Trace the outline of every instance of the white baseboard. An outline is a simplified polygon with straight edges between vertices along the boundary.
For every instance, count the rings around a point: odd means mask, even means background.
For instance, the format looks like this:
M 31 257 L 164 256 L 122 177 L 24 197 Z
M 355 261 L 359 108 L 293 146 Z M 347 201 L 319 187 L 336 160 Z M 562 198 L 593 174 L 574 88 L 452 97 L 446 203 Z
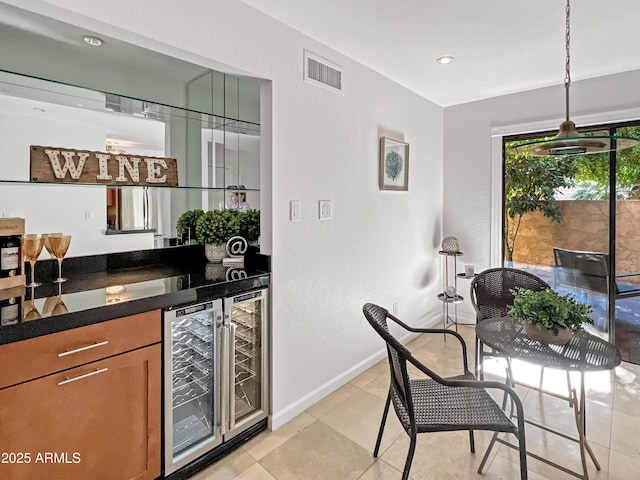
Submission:
M 382 344 L 379 350 L 351 368 L 315 389 L 303 397 L 272 414 L 268 422 L 271 430 L 276 430 L 334 391 L 341 387 L 367 370 L 386 357 L 386 348 Z M 417 328 L 428 328 L 437 327 L 438 323 L 442 322 L 440 313 L 428 316 L 421 325 L 411 325 Z M 399 339 L 404 345 L 419 335 L 417 334 L 408 334 Z

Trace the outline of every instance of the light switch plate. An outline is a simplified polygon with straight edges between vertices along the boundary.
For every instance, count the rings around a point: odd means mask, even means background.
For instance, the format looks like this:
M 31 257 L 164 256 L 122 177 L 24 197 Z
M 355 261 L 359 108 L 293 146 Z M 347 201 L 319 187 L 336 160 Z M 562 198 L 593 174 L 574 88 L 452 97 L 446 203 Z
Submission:
M 291 200 L 290 203 L 290 221 L 301 221 L 301 201 L 299 200 Z
M 332 200 L 319 200 L 318 207 L 319 219 L 324 220 L 332 219 L 333 213 Z

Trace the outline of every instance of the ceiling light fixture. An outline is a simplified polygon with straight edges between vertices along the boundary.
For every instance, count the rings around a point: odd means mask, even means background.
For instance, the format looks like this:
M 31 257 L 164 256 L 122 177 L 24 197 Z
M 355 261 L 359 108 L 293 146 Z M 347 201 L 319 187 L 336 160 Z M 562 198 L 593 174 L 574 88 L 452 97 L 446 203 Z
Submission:
M 92 46 L 101 46 L 105 43 L 103 40 L 97 37 L 89 35 L 87 35 L 83 37 L 84 42 Z
M 517 154 L 529 156 L 561 156 L 599 153 L 625 149 L 636 145 L 640 142 L 633 137 L 623 136 L 591 135 L 582 135 L 577 132 L 575 123 L 569 120 L 569 92 L 571 80 L 570 73 L 570 0 L 566 1 L 566 20 L 565 41 L 566 55 L 564 84 L 565 88 L 565 105 L 566 111 L 565 120 L 560 124 L 559 131 L 551 140 L 538 140 L 522 144 L 513 148 Z
M 442 56 L 436 59 L 436 63 L 441 64 L 448 64 L 453 62 L 454 58 L 455 57 L 449 56 Z

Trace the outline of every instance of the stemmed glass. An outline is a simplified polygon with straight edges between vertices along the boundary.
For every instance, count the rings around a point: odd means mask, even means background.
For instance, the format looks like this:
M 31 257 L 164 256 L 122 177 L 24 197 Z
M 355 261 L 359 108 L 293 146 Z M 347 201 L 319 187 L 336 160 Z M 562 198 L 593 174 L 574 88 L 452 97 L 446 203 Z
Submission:
M 46 234 L 42 234 L 42 235 L 44 246 L 49 254 L 50 254 L 51 259 L 55 259 L 56 258 L 55 253 L 54 253 L 49 240 L 49 237 L 59 237 L 63 235 L 62 233 L 44 233 Z
M 58 283 L 58 292 L 57 296 L 47 297 L 43 306 L 42 315 L 47 316 L 45 315 L 53 316 L 68 313 L 68 310 L 63 300 L 62 295 L 62 283 Z
M 62 299 L 62 295 L 58 295 L 58 301 L 54 307 L 51 316 L 55 316 L 58 315 L 68 313 L 68 310 L 63 300 Z
M 71 239 L 71 235 L 65 235 L 57 236 L 51 235 L 48 237 L 48 242 L 58 262 L 59 272 L 59 276 L 54 282 L 60 283 L 66 281 L 67 279 L 62 277 L 61 272 L 61 268 L 62 262 L 68 250 L 70 243 Z
M 23 320 L 26 321 L 36 320 L 41 318 L 41 314 L 37 309 L 35 305 L 34 300 L 25 301 L 25 308 L 23 316 Z
M 35 303 L 34 287 L 31 287 L 31 293 L 30 300 L 23 301 L 23 320 L 26 321 L 36 320 L 41 318 L 41 314 L 37 309 Z
M 31 283 L 26 286 L 34 288 L 41 285 L 41 283 L 35 281 L 35 264 L 42 250 L 43 244 L 42 237 L 39 237 L 35 234 L 25 234 L 23 237 L 23 251 L 24 259 L 30 263 L 31 269 Z

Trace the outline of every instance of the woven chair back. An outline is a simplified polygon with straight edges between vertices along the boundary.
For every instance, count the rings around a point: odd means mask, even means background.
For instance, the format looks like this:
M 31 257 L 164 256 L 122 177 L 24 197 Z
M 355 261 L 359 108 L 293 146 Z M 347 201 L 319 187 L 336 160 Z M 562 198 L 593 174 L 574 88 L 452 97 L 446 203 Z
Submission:
M 476 310 L 478 322 L 486 319 L 507 316 L 510 309 L 513 304 L 514 295 L 510 290 L 520 287 L 534 291 L 544 290 L 551 287 L 544 280 L 526 271 L 507 267 L 488 269 L 478 274 L 471 283 L 471 302 Z
M 368 303 L 363 306 L 363 312 L 367 320 L 378 334 L 386 341 L 388 357 L 390 368 L 392 396 L 394 403 L 394 407 L 398 412 L 398 406 L 395 402 L 400 402 L 404 410 L 403 414 L 408 414 L 412 419 L 414 416 L 414 407 L 410 387 L 406 353 L 408 353 L 407 349 L 390 334 L 387 321 L 388 310 L 374 304 Z

